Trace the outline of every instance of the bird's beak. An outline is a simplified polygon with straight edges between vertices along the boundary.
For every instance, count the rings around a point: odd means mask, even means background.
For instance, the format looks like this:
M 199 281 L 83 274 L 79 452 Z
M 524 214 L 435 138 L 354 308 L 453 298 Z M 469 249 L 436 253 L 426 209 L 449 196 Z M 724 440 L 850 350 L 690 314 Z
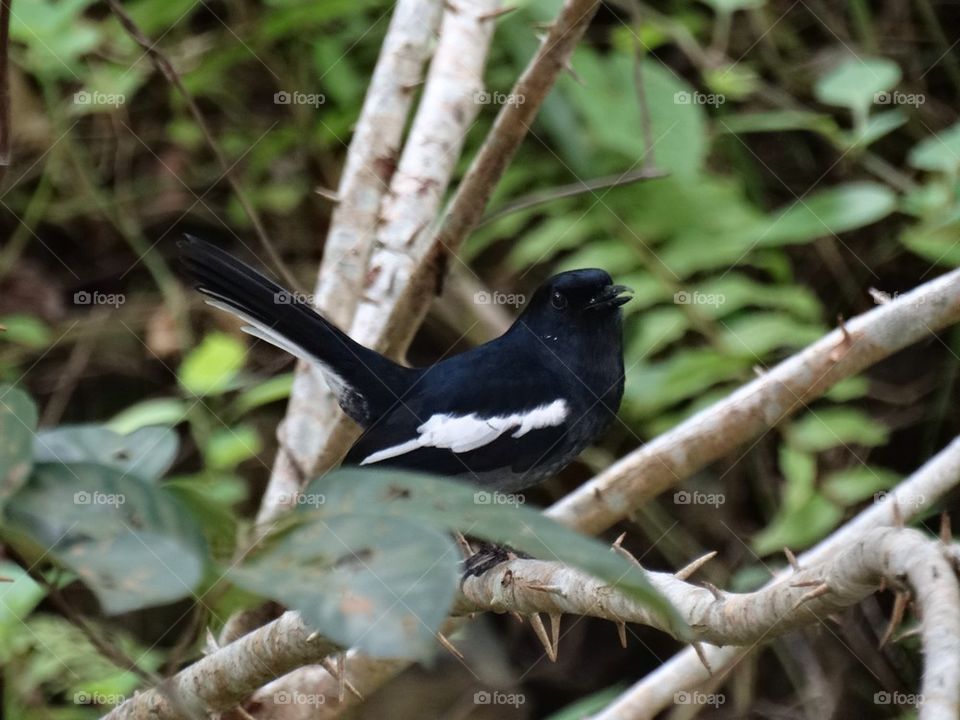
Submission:
M 606 308 L 615 308 L 623 305 L 631 300 L 633 296 L 627 295 L 625 296 L 621 293 L 633 293 L 631 288 L 621 285 L 611 285 L 604 288 L 600 294 L 590 300 L 586 307 L 589 309 Z

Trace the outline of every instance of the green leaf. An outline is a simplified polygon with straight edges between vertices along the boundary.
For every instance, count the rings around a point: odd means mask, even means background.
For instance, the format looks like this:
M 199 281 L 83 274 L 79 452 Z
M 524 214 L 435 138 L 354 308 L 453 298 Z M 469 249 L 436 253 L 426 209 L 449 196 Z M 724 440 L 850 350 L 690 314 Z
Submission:
M 901 234 L 900 240 L 910 251 L 936 264 L 948 267 L 955 267 L 960 265 L 960 223 L 953 221 L 940 222 L 932 221 L 907 226 Z
M 869 182 L 851 182 L 821 191 L 793 203 L 770 218 L 768 228 L 756 239 L 759 246 L 771 246 L 806 242 L 823 236 L 837 234 L 872 224 L 887 216 L 896 209 L 897 201 L 895 193 L 885 185 Z
M 459 554 L 451 538 L 412 519 L 387 515 L 341 514 L 328 517 L 316 517 L 287 531 L 264 552 L 228 572 L 230 579 L 247 589 L 278 600 L 298 610 L 311 627 L 344 646 L 355 647 L 374 657 L 423 657 L 436 647 L 435 635 L 449 611 L 455 594 Z
M 820 102 L 831 105 L 849 108 L 856 113 L 861 113 L 865 116 L 877 95 L 895 87 L 901 78 L 900 67 L 894 62 L 884 58 L 852 57 L 845 60 L 833 70 L 819 79 L 814 86 L 814 94 Z
M 718 13 L 732 13 L 738 10 L 756 9 L 765 5 L 766 0 L 703 0 L 704 3 L 710 6 Z
M 277 375 L 240 392 L 235 401 L 234 410 L 238 415 L 242 415 L 258 407 L 288 398 L 292 389 L 294 372 Z
M 912 167 L 922 170 L 955 174 L 960 166 L 960 122 L 921 141 L 912 148 L 908 154 L 907 161 Z
M 887 442 L 888 432 L 887 428 L 859 410 L 847 407 L 831 407 L 811 411 L 789 425 L 786 432 L 788 440 L 793 447 L 810 452 L 818 452 L 838 446 L 856 444 L 870 447 L 882 445 Z
M 783 110 L 752 113 L 740 113 L 726 116 L 717 120 L 717 132 L 738 134 L 772 132 L 778 133 L 794 130 L 807 130 L 817 132 L 824 135 L 831 135 L 836 132 L 837 128 L 833 120 L 829 115 L 807 111 Z
M 244 345 L 235 337 L 222 333 L 212 333 L 204 338 L 198 347 L 191 351 L 184 360 L 179 371 L 179 379 L 182 386 L 190 393 L 200 396 L 220 394 L 229 389 L 243 365 L 246 352 Z
M 818 339 L 826 330 L 822 326 L 799 321 L 785 313 L 777 312 L 753 312 L 722 322 L 723 329 L 721 336 L 724 346 L 732 352 L 754 360 L 759 360 L 773 350 L 780 348 L 795 348 L 802 347 Z
M 842 518 L 844 512 L 822 495 L 814 494 L 804 504 L 788 513 L 780 513 L 768 527 L 754 536 L 752 543 L 754 551 L 760 556 L 779 551 L 784 547 L 795 549 L 805 549 L 823 537 L 833 529 Z
M 0 510 L 8 497 L 12 496 L 25 482 L 32 466 L 33 443 L 34 432 L 37 425 L 37 409 L 31 398 L 23 391 L 11 385 L 0 385 Z
M 69 425 L 39 432 L 33 444 L 36 463 L 71 463 L 86 462 L 115 467 L 125 475 L 129 474 L 149 482 L 159 480 L 172 465 L 176 457 L 179 443 L 177 434 L 169 428 L 154 426 L 141 428 L 125 435 L 119 434 L 105 426 L 95 424 Z
M 242 462 L 257 455 L 262 448 L 262 442 L 259 434 L 254 426 L 246 424 L 239 424 L 231 427 L 221 428 L 212 433 L 203 449 L 204 456 L 208 467 L 215 470 L 230 469 Z
M 624 402 L 632 412 L 645 416 L 652 415 L 682 400 L 698 396 L 716 384 L 739 377 L 740 373 L 750 368 L 753 360 L 742 357 L 735 357 L 706 348 L 678 350 L 665 360 L 649 364 L 634 364 L 628 368 Z
M 908 118 L 905 113 L 898 109 L 878 113 L 869 117 L 860 134 L 851 133 L 847 139 L 847 143 L 852 146 L 866 147 L 905 124 Z
M 157 425 L 173 427 L 183 421 L 186 417 L 189 407 L 185 401 L 178 398 L 167 397 L 148 400 L 137 403 L 125 409 L 113 417 L 105 426 L 117 433 L 124 435 L 144 427 Z
M 0 317 L 0 323 L 5 329 L 0 335 L 0 341 L 15 343 L 34 349 L 47 347 L 53 339 L 51 331 L 43 321 L 33 316 L 25 314 L 14 314 Z
M 46 464 L 37 466 L 26 485 L 8 502 L 7 511 L 8 522 L 44 548 L 48 548 L 57 562 L 75 571 L 97 596 L 105 612 L 114 614 L 173 601 L 189 594 L 202 577 L 206 552 L 202 534 L 194 520 L 163 488 L 126 477 L 118 468 L 88 463 L 78 463 L 70 465 Z
M 453 480 L 393 470 L 343 468 L 313 481 L 304 490 L 304 496 L 324 497 L 325 502 L 313 504 L 324 518 L 335 513 L 368 512 L 375 508 L 378 513 L 394 515 L 428 527 L 448 531 L 459 531 L 497 543 L 508 545 L 538 558 L 556 560 L 578 567 L 607 582 L 675 622 L 678 632 L 683 632 L 683 623 L 670 604 L 650 585 L 643 572 L 623 558 L 609 551 L 609 547 L 595 539 L 584 536 L 558 524 L 535 509 L 523 506 L 523 496 L 484 491 Z M 298 506 L 309 510 L 309 502 Z
M 885 468 L 867 465 L 859 465 L 847 469 L 834 472 L 828 475 L 823 482 L 822 489 L 824 495 L 834 502 L 842 506 L 846 506 L 858 503 L 882 491 L 890 488 L 897 484 L 901 478 L 899 474 Z
M 10 580 L 0 582 L 0 663 L 6 660 L 3 647 L 9 647 L 11 635 L 22 627 L 22 622 L 47 594 L 45 588 L 31 578 L 23 568 L 9 561 L 0 561 L 0 576 Z
M 815 457 L 811 454 L 799 451 L 788 445 L 782 444 L 779 450 L 779 467 L 786 481 L 784 486 L 782 508 L 787 512 L 800 508 L 810 500 L 814 493 L 817 469 Z

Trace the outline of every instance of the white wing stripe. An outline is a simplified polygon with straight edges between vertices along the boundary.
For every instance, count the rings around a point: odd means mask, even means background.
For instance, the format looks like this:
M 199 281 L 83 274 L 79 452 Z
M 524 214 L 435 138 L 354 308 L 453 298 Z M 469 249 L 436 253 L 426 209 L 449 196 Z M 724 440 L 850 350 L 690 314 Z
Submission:
M 566 400 L 559 399 L 524 412 L 481 419 L 475 412 L 464 416 L 435 414 L 417 428 L 418 437 L 373 453 L 361 461 L 360 465 L 371 464 L 402 455 L 420 448 L 429 447 L 448 449 L 456 453 L 468 452 L 493 442 L 504 433 L 515 428 L 512 437 L 519 438 L 533 430 L 562 424 L 568 415 Z

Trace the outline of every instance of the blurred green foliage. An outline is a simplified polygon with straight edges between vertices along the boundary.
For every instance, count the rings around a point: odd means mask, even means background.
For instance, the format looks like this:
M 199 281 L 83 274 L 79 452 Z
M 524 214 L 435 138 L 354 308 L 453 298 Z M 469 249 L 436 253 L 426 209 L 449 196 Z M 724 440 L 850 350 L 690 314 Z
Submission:
M 597 467 L 682 421 L 824 333 L 837 318 L 869 310 L 871 286 L 890 296 L 960 262 L 960 129 L 956 112 L 960 66 L 942 28 L 960 20 L 948 9 L 902 3 L 797 4 L 746 0 L 680 1 L 637 6 L 605 6 L 499 186 L 490 208 L 493 220 L 471 235 L 459 256 L 489 284 L 524 291 L 549 272 L 602 265 L 637 292 L 625 311 L 627 385 L 621 424 L 588 463 Z M 28 558 L 36 541 L 53 545 L 66 582 L 80 577 L 108 610 L 209 592 L 211 614 L 219 618 L 255 599 L 222 585 L 218 572 L 242 551 L 253 503 L 273 456 L 275 428 L 293 380 L 231 326 L 191 326 L 186 295 L 176 279 L 172 245 L 182 230 L 202 230 L 239 249 L 255 249 L 251 226 L 185 103 L 103 5 L 92 0 L 15 2 L 11 44 L 15 164 L 4 180 L 5 237 L 0 264 L 0 380 L 29 386 L 46 411 L 36 443 L 37 409 L 20 388 L 0 390 L 0 505 L 15 522 L 4 529 Z M 334 186 L 392 8 L 373 2 L 274 0 L 217 4 L 178 0 L 132 0 L 123 6 L 176 67 L 285 258 L 309 286 L 330 212 L 313 188 Z M 652 503 L 639 527 L 667 561 L 684 560 L 713 543 L 727 543 L 741 566 L 733 582 L 752 587 L 771 553 L 810 546 L 926 457 L 937 443 L 960 429 L 951 405 L 960 341 L 955 336 L 890 376 L 850 378 L 727 464 L 691 480 L 727 496 L 722 523 L 731 533 L 707 532 L 657 546 L 675 516 L 696 528 L 697 509 Z M 61 616 L 37 608 L 48 591 L 7 562 L 0 571 L 15 581 L 0 588 L 0 641 L 7 717 L 95 717 L 97 709 L 73 702 L 41 714 L 29 697 L 67 698 L 73 693 L 129 694 L 137 679 L 76 659 L 96 657 L 95 649 Z M 531 0 L 498 19 L 486 77 L 488 90 L 506 93 L 538 45 L 536 30 L 556 13 L 559 0 Z M 663 169 L 668 176 L 565 197 L 498 216 L 496 211 L 525 194 L 647 167 Z M 461 171 L 491 126 L 497 107 L 483 106 L 469 134 Z M 75 505 L 74 492 L 130 493 L 125 505 Z M 411 529 L 389 514 L 377 527 L 387 548 Z M 177 586 L 140 546 L 145 543 L 178 568 L 190 582 Z M 157 670 L 163 655 L 123 638 L 145 671 Z M 276 104 L 276 92 L 322 94 L 319 106 Z M 309 565 L 313 584 L 330 572 L 329 558 L 286 557 Z M 314 597 L 299 586 L 281 597 L 305 609 Z M 270 573 L 242 584 L 270 596 Z M 108 551 L 129 558 L 123 567 L 98 565 Z M 441 548 L 443 533 L 422 531 L 424 547 Z M 70 674 L 56 665 L 69 644 Z

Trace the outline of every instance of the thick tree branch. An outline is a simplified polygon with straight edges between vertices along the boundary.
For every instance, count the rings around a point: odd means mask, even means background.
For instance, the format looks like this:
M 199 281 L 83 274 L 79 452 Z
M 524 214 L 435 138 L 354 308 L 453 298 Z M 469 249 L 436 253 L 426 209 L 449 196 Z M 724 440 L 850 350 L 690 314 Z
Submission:
M 899 521 L 908 523 L 918 518 L 948 492 L 960 484 L 960 437 L 902 482 L 881 502 L 869 507 L 816 546 L 799 557 L 800 566 L 822 562 L 857 537 L 865 534 L 873 528 L 892 525 Z M 634 685 L 594 720 L 617 720 L 624 717 L 643 719 L 650 718 L 674 703 L 674 694 L 679 691 L 696 689 L 711 679 L 696 653 L 690 648 L 678 654 Z M 715 675 L 727 671 L 749 652 L 751 648 L 735 647 L 707 647 L 704 652 Z
M 439 0 L 401 0 L 397 4 L 347 154 L 338 192 L 338 203 L 332 218 L 316 286 L 315 305 L 331 320 L 342 328 L 350 328 L 361 295 L 383 200 L 389 188 L 399 158 L 404 129 L 439 26 L 442 4 Z M 283 512 L 301 487 L 302 475 L 314 466 L 334 419 L 341 413 L 326 383 L 301 362 L 297 370 L 285 418 L 278 431 L 281 445 L 259 512 L 258 521 L 265 524 Z

